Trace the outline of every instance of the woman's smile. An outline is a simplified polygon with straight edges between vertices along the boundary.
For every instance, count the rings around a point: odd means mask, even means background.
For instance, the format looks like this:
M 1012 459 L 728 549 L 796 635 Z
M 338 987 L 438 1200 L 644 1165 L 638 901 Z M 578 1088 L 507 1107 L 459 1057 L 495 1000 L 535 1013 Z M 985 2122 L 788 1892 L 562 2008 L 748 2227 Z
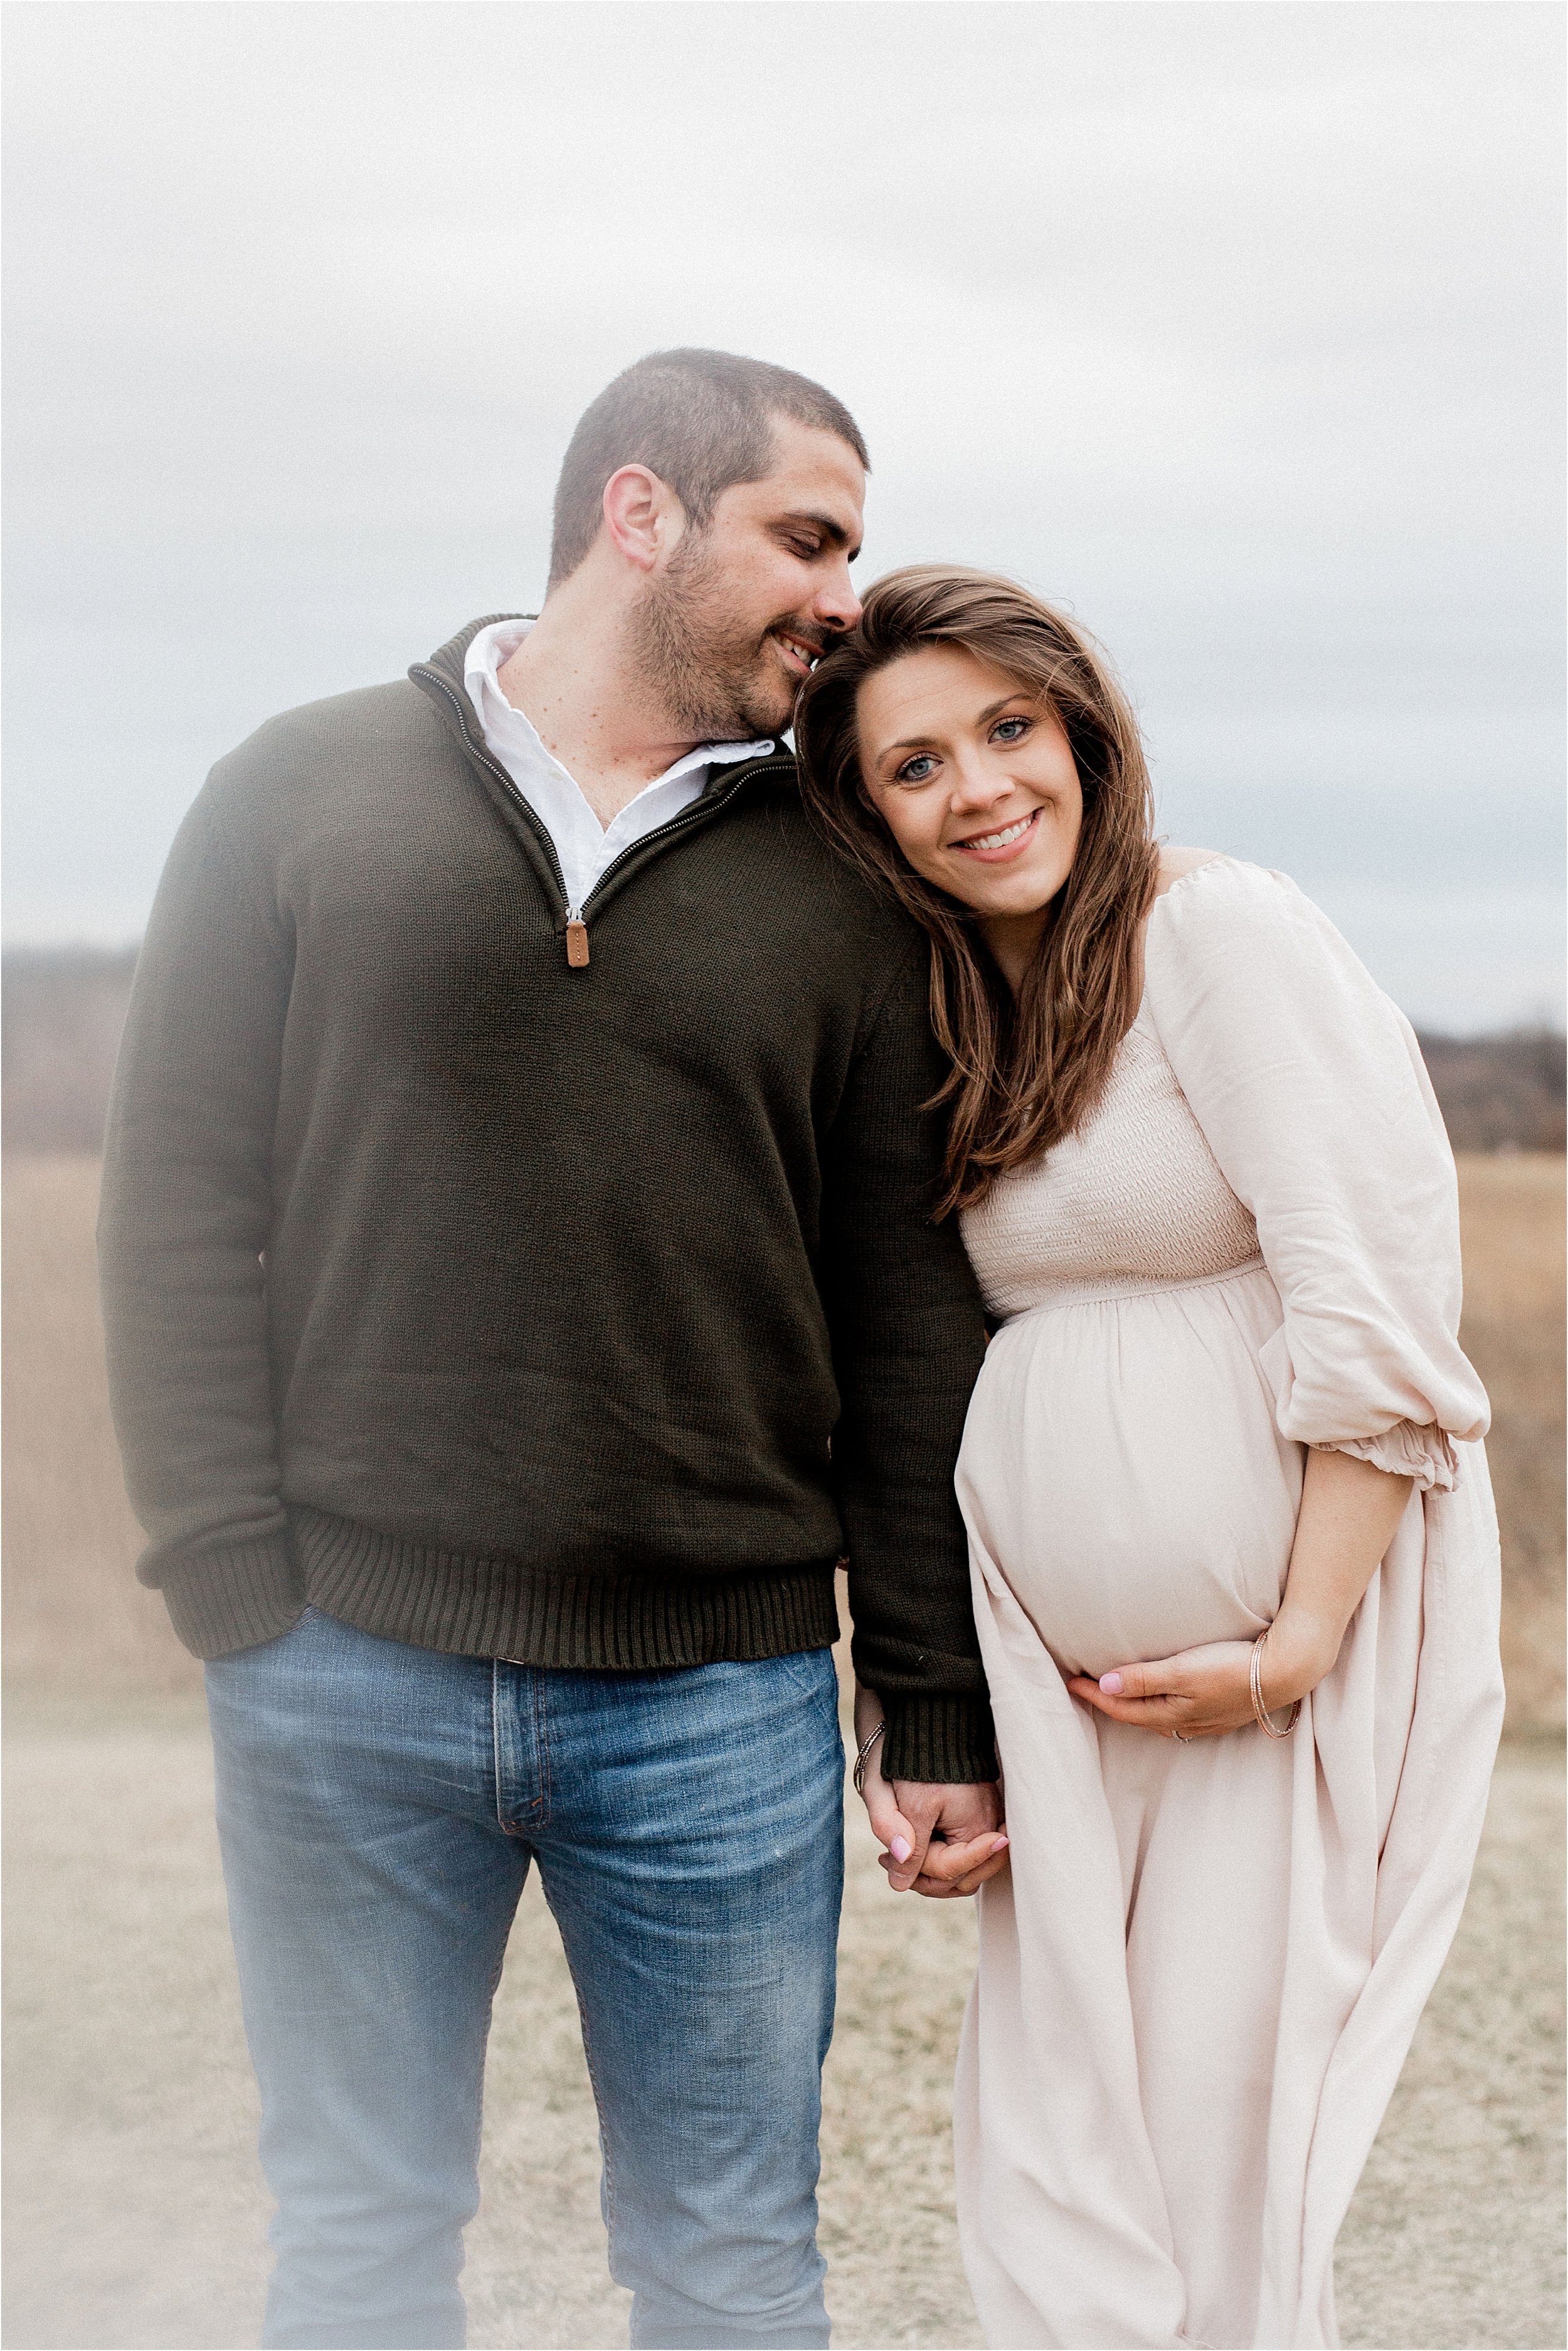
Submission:
M 1002 862 L 1023 853 L 1038 831 L 1041 810 L 1038 807 L 997 829 L 956 840 L 948 845 L 988 863 Z

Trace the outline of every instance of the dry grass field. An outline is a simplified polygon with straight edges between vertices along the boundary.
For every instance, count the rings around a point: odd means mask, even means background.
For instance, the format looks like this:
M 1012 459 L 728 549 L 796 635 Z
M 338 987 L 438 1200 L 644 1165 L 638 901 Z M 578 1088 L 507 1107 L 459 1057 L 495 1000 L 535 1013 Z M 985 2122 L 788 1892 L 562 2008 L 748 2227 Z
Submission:
M 97 1169 L 90 1159 L 19 1159 L 6 1168 L 7 2117 L 6 2345 L 216 2346 L 255 2341 L 267 2202 L 252 2153 L 255 2111 L 224 1920 L 197 1672 L 129 1571 L 139 1541 L 120 1489 L 107 1418 L 90 1258 Z M 1463 1161 L 1468 1343 L 1494 1398 L 1492 1454 L 1504 1531 L 1511 1724 L 1471 1903 L 1343 2233 L 1339 2267 L 1344 2340 L 1382 2346 L 1562 2346 L 1560 2129 L 1563 1161 L 1526 1155 Z M 946 2124 L 953 2047 L 973 1953 L 969 1911 L 889 1898 L 856 1824 L 841 1951 L 840 2022 L 826 2086 L 822 2236 L 840 2345 L 960 2346 L 979 2341 L 956 2253 Z M 592 2113 L 560 1945 L 537 1890 L 529 1889 L 508 1954 L 491 2050 L 484 2206 L 470 2237 L 469 2290 L 476 2345 L 600 2347 L 624 2341 L 624 2298 L 604 2277 Z
M 1503 1655 L 1510 1692 L 1509 1730 L 1513 1736 L 1563 1729 L 1565 1400 L 1563 1395 L 1564 1164 L 1562 1158 L 1523 1154 L 1492 1156 L 1465 1155 L 1459 1163 L 1465 1260 L 1465 1308 L 1461 1336 L 1491 1398 L 1493 1419 L 1488 1447 L 1502 1531 L 1504 1574 Z
M 171 1633 L 161 1601 L 137 1585 L 131 1572 L 141 1541 L 122 1490 L 104 1389 L 92 1245 L 98 1180 L 96 1158 L 15 1156 L 5 1166 L 5 1584 L 6 1680 L 34 1690 L 139 1694 L 200 1689 L 199 1671 Z M 1525 1736 L 1563 1729 L 1563 1159 L 1544 1154 L 1463 1156 L 1460 1170 L 1466 1264 L 1465 1342 L 1493 1398 L 1494 1426 L 1489 1447 L 1503 1531 L 1505 1572 L 1504 1650 L 1511 1687 L 1510 1733 Z

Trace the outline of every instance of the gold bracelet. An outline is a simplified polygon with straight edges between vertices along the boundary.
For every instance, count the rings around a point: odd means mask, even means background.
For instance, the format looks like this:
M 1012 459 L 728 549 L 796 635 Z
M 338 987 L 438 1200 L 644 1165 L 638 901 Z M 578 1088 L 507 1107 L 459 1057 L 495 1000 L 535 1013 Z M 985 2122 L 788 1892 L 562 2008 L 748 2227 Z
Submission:
M 1300 1698 L 1292 1703 L 1290 1718 L 1283 1729 L 1276 1729 L 1270 1719 L 1262 1700 L 1261 1679 L 1261 1651 L 1270 1627 L 1256 1637 L 1252 1649 L 1249 1670 L 1249 1684 L 1252 1707 L 1258 1725 L 1270 1739 L 1282 1740 L 1289 1737 L 1293 1730 L 1300 1715 L 1301 1702 Z
M 885 1718 L 876 1726 L 858 1750 L 853 1769 L 853 1784 L 856 1794 L 863 1797 L 865 1765 L 873 1749 L 885 1730 Z

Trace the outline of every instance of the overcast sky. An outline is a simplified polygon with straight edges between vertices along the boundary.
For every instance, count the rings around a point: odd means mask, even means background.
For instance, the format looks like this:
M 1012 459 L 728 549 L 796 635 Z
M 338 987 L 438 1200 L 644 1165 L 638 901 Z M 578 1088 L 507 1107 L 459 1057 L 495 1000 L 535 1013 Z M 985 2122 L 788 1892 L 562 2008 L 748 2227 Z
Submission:
M 16 0 L 6 10 L 9 470 L 6 929 L 12 940 L 126 939 L 139 933 L 172 832 L 212 760 L 275 709 L 399 673 L 476 614 L 538 603 L 555 469 L 577 413 L 612 372 L 648 348 L 695 341 L 753 352 L 820 376 L 858 414 L 874 461 L 862 574 L 937 558 L 1001 567 L 1075 608 L 1117 657 L 1146 723 L 1166 831 L 1293 872 L 1415 1018 L 1459 1029 L 1559 1013 L 1563 891 L 1562 10 L 1506 0 L 1206 5 L 1062 0 L 697 0 L 478 5 Z

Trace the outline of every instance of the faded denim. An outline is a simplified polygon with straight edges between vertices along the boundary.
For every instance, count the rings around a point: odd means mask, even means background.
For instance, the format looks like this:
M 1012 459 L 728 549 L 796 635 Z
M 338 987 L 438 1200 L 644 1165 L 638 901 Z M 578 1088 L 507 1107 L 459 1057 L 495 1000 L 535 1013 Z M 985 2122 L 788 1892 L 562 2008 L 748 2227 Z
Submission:
M 507 1934 L 532 1860 L 573 1970 L 599 2113 L 612 2274 L 632 2292 L 632 2344 L 648 2346 L 817 2346 L 829 2341 L 815 2233 L 821 2070 L 831 2033 L 841 1876 L 842 1755 L 831 1652 L 626 1675 L 532 1667 L 408 1647 L 311 1611 L 286 1635 L 207 1666 L 224 1861 L 248 2038 L 263 2095 L 262 2161 L 277 2202 L 265 2343 L 277 2346 L 438 2346 L 463 2344 L 462 2230 L 476 2210 L 485 2044 Z

